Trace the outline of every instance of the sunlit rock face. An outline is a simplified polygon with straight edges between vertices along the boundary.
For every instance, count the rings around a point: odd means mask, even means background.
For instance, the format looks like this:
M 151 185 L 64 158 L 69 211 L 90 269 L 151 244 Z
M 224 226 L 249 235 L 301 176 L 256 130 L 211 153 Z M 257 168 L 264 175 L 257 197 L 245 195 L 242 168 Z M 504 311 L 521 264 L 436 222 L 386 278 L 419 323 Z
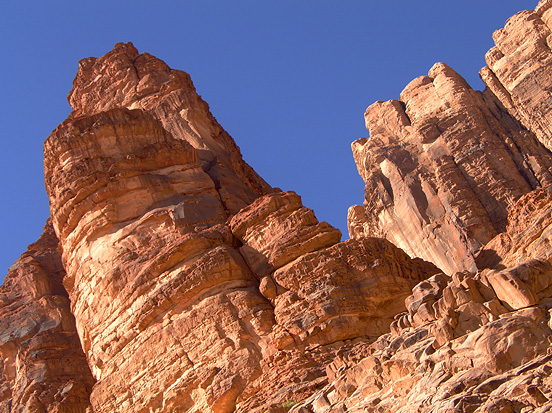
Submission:
M 387 331 L 394 316 L 404 310 L 404 300 L 416 283 L 440 271 L 435 266 L 409 257 L 387 241 L 375 239 L 340 243 L 341 233 L 325 222 L 320 222 L 295 193 L 273 190 L 244 163 L 235 143 L 220 127 L 194 90 L 187 74 L 169 69 L 163 62 L 146 54 L 138 55 L 133 46 L 119 44 L 107 56 L 82 61 L 69 99 L 75 110 L 45 141 L 45 177 L 53 225 L 59 238 L 67 288 L 83 349 L 96 382 L 89 397 L 94 411 L 206 411 L 225 412 L 275 407 L 294 395 L 304 398 L 325 383 L 325 368 L 337 351 L 335 343 L 353 339 L 372 340 Z M 289 385 L 296 366 L 304 366 L 310 379 Z
M 421 260 L 412 260 L 402 251 L 383 239 L 368 238 L 360 241 L 350 240 L 339 243 L 341 233 L 324 222 L 319 224 L 311 210 L 303 207 L 299 197 L 293 192 L 270 194 L 257 200 L 234 216 L 230 222 L 233 233 L 244 245 L 239 249 L 250 266 L 261 276 L 260 291 L 273 304 L 275 321 L 291 336 L 280 345 L 291 343 L 295 346 L 310 348 L 357 337 L 376 337 L 388 331 L 389 325 L 395 315 L 403 310 L 403 300 L 417 282 L 440 271 L 434 266 Z
M 493 37 L 496 46 L 489 51 L 486 55 L 487 66 L 480 71 L 483 80 L 499 99 L 504 107 L 529 130 L 535 133 L 540 142 L 552 151 L 552 111 L 550 103 L 549 91 L 552 84 L 552 76 L 549 71 L 552 66 L 551 38 L 552 34 L 552 3 L 548 1 L 541 1 L 534 11 L 523 11 L 510 18 L 506 23 L 504 28 L 496 31 Z
M 237 395 L 247 382 L 257 374 L 261 352 L 249 339 L 269 332 L 272 322 L 272 307 L 259 293 L 255 278 L 233 245 L 232 235 L 224 224 L 227 215 L 213 181 L 202 169 L 195 148 L 185 141 L 173 138 L 159 122 L 143 111 L 118 108 L 88 116 L 72 117 L 60 125 L 45 144 L 45 174 L 54 225 L 59 235 L 67 274 L 65 278 L 83 347 L 97 383 L 90 398 L 95 410 L 104 411 L 182 408 L 232 410 Z
M 251 202 L 258 196 L 271 191 L 270 186 L 248 165 L 243 161 L 239 148 L 211 114 L 208 106 L 196 92 L 190 77 L 187 73 L 169 68 L 163 61 L 147 53 L 140 54 L 131 43 L 118 43 L 112 51 L 99 58 L 92 57 L 81 60 L 68 100 L 73 110 L 71 117 L 94 114 L 114 108 L 140 109 L 152 115 L 175 139 L 184 140 L 194 147 L 201 166 L 216 185 L 224 207 L 229 213 L 234 213 Z
M 42 237 L 14 264 L 0 291 L 0 410 L 39 412 L 346 412 L 546 412 L 552 410 L 552 317 L 552 162 L 548 132 L 548 78 L 550 1 L 542 1 L 534 12 L 521 12 L 494 35 L 497 45 L 487 56 L 488 66 L 480 73 L 490 88 L 477 93 L 452 69 L 441 62 L 405 88 L 399 100 L 372 104 L 364 116 L 371 137 L 352 143 L 355 160 L 366 185 L 364 205 L 349 208 L 349 240 L 341 242 L 341 233 L 304 206 L 298 194 L 271 188 L 245 163 L 235 142 L 218 124 L 184 72 L 170 69 L 164 62 L 127 44 L 119 44 L 103 57 L 82 59 L 69 99 L 74 111 L 47 139 L 44 146 L 45 181 L 52 215 Z
M 327 368 L 329 383 L 296 406 L 292 411 L 315 410 L 325 405 L 328 411 L 413 412 L 432 412 L 455 411 L 464 412 L 527 411 L 543 413 L 552 410 L 552 358 L 550 346 L 552 339 L 552 266 L 550 240 L 550 187 L 529 192 L 510 209 L 508 230 L 489 242 L 478 258 L 478 265 L 483 269 L 475 273 L 456 273 L 451 277 L 440 273 L 416 285 L 405 301 L 407 311 L 395 317 L 389 334 L 381 335 L 374 344 L 359 343 L 352 349 L 337 356 Z
M 385 237 L 412 256 L 420 257 L 432 262 L 449 274 L 459 271 L 475 271 L 477 255 L 483 246 L 508 227 L 508 210 L 519 198 L 535 189 L 552 183 L 552 163 L 549 153 L 536 137 L 513 119 L 489 90 L 482 93 L 472 90 L 456 72 L 444 64 L 438 63 L 430 70 L 429 75 L 413 80 L 401 93 L 400 101 L 377 102 L 367 109 L 365 116 L 370 138 L 356 141 L 352 146 L 358 169 L 366 184 L 364 205 L 352 207 L 349 211 L 349 229 L 352 239 L 370 235 Z

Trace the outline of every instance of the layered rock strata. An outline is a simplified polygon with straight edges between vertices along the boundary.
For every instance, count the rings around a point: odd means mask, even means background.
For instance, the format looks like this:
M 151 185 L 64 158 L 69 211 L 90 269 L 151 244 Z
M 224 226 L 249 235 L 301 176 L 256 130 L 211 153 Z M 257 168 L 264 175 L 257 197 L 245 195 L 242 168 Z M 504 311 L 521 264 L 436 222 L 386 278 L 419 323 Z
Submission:
M 270 186 L 247 164 L 243 161 L 239 148 L 211 114 L 208 106 L 196 92 L 190 77 L 187 73 L 169 68 L 164 62 L 147 53 L 139 53 L 131 43 L 118 43 L 112 51 L 99 58 L 92 57 L 81 60 L 68 100 L 73 110 L 71 117 L 94 114 L 115 108 L 141 109 L 160 121 L 164 129 L 176 139 L 184 140 L 194 147 L 202 168 L 212 179 L 218 191 L 225 209 L 232 214 L 251 202 L 258 196 L 271 191 Z
M 387 330 L 391 315 L 399 313 L 402 306 L 401 296 L 406 296 L 417 282 L 439 271 L 435 266 L 421 260 L 412 260 L 403 252 L 385 240 L 372 238 L 339 242 L 341 234 L 325 222 L 319 223 L 312 211 L 302 206 L 299 196 L 292 192 L 270 194 L 257 200 L 234 216 L 230 222 L 233 233 L 243 244 L 240 251 L 248 264 L 260 278 L 259 291 L 274 305 L 274 314 L 277 324 L 291 335 L 288 343 L 309 348 L 357 337 L 377 337 Z
M 507 231 L 498 235 L 486 245 L 479 255 L 477 260 L 479 268 L 503 268 L 517 265 L 529 259 L 547 260 L 552 257 L 552 186 L 533 191 L 521 198 L 510 210 Z
M 352 349 L 337 356 L 327 368 L 328 384 L 304 401 L 293 406 L 292 412 L 436 412 L 471 412 L 475 413 L 508 412 L 549 412 L 552 408 L 552 349 L 552 264 L 550 242 L 550 211 L 552 200 L 548 187 L 526 194 L 511 209 L 508 230 L 491 241 L 480 256 L 485 262 L 478 262 L 484 269 L 476 273 L 455 273 L 452 277 L 438 274 L 416 285 L 405 303 L 407 311 L 396 316 L 391 326 L 391 333 L 382 335 L 373 343 L 359 343 Z
M 236 145 L 220 128 L 182 72 L 172 71 L 150 55 L 135 55 L 133 46 L 120 44 L 103 58 L 83 60 L 69 98 L 75 110 L 45 141 L 45 178 L 54 229 L 59 237 L 67 288 L 81 343 L 96 382 L 89 397 L 94 411 L 247 411 L 274 407 L 292 394 L 303 399 L 325 383 L 324 367 L 336 353 L 334 343 L 357 339 L 372 341 L 387 331 L 394 316 L 404 310 L 403 301 L 416 283 L 438 272 L 436 266 L 412 259 L 385 240 L 371 239 L 340 243 L 341 233 L 326 223 L 319 223 L 313 212 L 303 206 L 297 194 L 270 189 L 242 160 Z M 288 381 L 299 364 L 309 371 L 308 378 L 292 385 Z M 145 86 L 137 86 L 134 69 Z
M 327 368 L 329 383 L 307 400 L 295 406 L 292 412 L 427 412 L 548 412 L 552 407 L 552 394 L 550 342 L 552 335 L 551 306 L 552 264 L 548 262 L 532 262 L 501 273 L 487 271 L 475 276 L 458 273 L 451 278 L 441 275 L 420 283 L 406 301 L 408 312 L 397 317 L 390 334 L 382 335 L 374 344 L 360 344 L 356 351 L 338 356 Z M 358 354 L 367 354 L 359 361 L 354 358 Z
M 499 100 L 488 89 L 483 93 L 472 90 L 463 78 L 443 63 L 438 63 L 430 70 L 429 75 L 414 80 L 404 90 L 399 101 L 378 102 L 366 109 L 365 120 L 371 137 L 355 141 L 352 146 L 358 169 L 366 184 L 364 206 L 350 207 L 348 220 L 351 237 L 378 236 L 387 238 L 412 256 L 420 257 L 432 262 L 449 274 L 459 271 L 477 271 L 476 257 L 483 246 L 500 233 L 504 232 L 508 224 L 508 212 L 518 199 L 534 189 L 552 184 L 552 161 L 546 148 L 539 142 L 534 134 L 527 130 L 506 112 Z
M 90 406 L 89 398 L 94 382 L 78 337 L 66 290 L 61 283 L 65 274 L 57 249 L 58 241 L 49 221 L 42 236 L 12 265 L 0 289 L 0 353 L 1 357 L 0 372 L 0 412 L 84 412 Z
M 261 354 L 250 338 L 259 336 L 271 326 L 271 307 L 258 292 L 254 277 L 233 245 L 232 235 L 225 225 L 226 214 L 214 183 L 201 167 L 195 148 L 183 140 L 174 139 L 156 120 L 142 110 L 113 109 L 90 116 L 72 117 L 60 125 L 45 144 L 45 172 L 54 226 L 60 238 L 67 275 L 65 279 L 83 346 L 96 381 L 90 401 L 96 411 L 131 411 L 184 409 L 226 411 L 232 410 L 241 388 L 256 375 Z
M 391 326 L 391 333 L 383 335 L 374 343 L 359 343 L 352 349 L 335 358 L 327 368 L 328 384 L 301 403 L 294 406 L 291 412 L 338 412 L 342 411 L 391 412 L 472 412 L 476 413 L 507 412 L 549 412 L 552 408 L 552 382 L 549 375 L 552 370 L 552 262 L 550 254 L 548 223 L 551 200 L 548 190 L 537 190 L 520 199 L 511 211 L 511 226 L 507 234 L 501 234 L 509 241 L 501 244 L 498 237 L 486 247 L 490 252 L 492 246 L 503 245 L 494 251 L 492 266 L 476 273 L 456 273 L 452 277 L 438 274 L 416 285 L 405 303 L 407 311 L 396 316 Z
M 352 143 L 357 167 L 366 184 L 365 204 L 349 209 L 350 240 L 340 242 L 341 232 L 316 218 L 296 194 L 271 188 L 243 160 L 236 144 L 220 126 L 196 92 L 188 75 L 127 44 L 119 44 L 104 57 L 82 59 L 69 99 L 74 111 L 45 142 L 45 182 L 50 201 L 51 220 L 41 238 L 13 265 L 0 292 L 0 407 L 1 411 L 62 412 L 316 412 L 544 412 L 552 409 L 551 353 L 552 315 L 552 160 L 550 155 L 548 81 L 550 1 L 542 1 L 534 12 L 521 12 L 495 34 L 496 48 L 490 51 L 481 75 L 490 88 L 477 93 L 453 70 L 441 62 L 406 87 L 398 101 L 376 102 L 364 115 L 371 137 Z
M 528 129 L 533 132 L 544 146 L 552 151 L 552 112 L 550 102 L 550 88 L 552 84 L 552 77 L 550 73 L 552 62 L 551 42 L 552 38 L 552 1 L 540 1 L 535 11 L 529 10 L 518 13 L 507 21 L 504 28 L 496 31 L 493 37 L 496 46 L 489 51 L 486 55 L 487 66 L 482 69 L 480 73 L 483 80 L 499 99 L 506 109 Z

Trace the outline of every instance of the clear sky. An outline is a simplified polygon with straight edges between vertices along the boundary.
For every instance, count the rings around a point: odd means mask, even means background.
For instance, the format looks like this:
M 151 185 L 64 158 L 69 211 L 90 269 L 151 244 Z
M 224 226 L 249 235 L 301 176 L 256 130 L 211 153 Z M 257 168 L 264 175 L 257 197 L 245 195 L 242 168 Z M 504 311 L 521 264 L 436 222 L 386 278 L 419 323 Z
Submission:
M 273 186 L 296 191 L 319 218 L 339 228 L 347 239 L 346 218 L 348 206 L 362 203 L 364 186 L 356 170 L 350 148 L 350 142 L 367 135 L 363 120 L 364 109 L 375 101 L 397 98 L 406 84 L 416 77 L 425 74 L 435 62 L 442 61 L 453 67 L 476 89 L 481 90 L 483 85 L 478 76 L 486 51 L 493 46 L 492 33 L 517 11 L 535 8 L 537 0 L 466 0 L 458 1 L 292 0 L 266 1 L 262 0 L 130 1 L 57 1 L 2 0 L 0 7 L 0 125 L 2 144 L 0 152 L 0 280 L 4 277 L 9 267 L 41 233 L 49 212 L 43 181 L 42 144 L 51 132 L 71 111 L 66 99 L 81 58 L 104 55 L 118 42 L 132 41 L 141 53 L 146 51 L 162 59 L 172 67 L 190 73 L 198 92 L 209 104 L 213 114 L 239 145 L 246 161 Z

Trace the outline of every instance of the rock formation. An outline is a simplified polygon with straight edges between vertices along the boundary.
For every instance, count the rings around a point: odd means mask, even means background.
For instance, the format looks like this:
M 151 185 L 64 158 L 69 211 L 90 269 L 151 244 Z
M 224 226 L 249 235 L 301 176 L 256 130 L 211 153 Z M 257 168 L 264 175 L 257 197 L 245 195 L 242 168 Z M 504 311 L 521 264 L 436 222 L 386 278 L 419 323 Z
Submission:
M 350 240 L 341 242 L 341 233 L 304 206 L 296 193 L 272 188 L 245 163 L 235 142 L 220 126 L 196 92 L 189 76 L 129 44 L 118 44 L 103 57 L 83 59 L 68 98 L 74 112 L 45 140 L 44 167 L 51 218 L 42 237 L 13 265 L 0 292 L 0 411 L 59 412 L 380 412 L 544 412 L 552 409 L 552 339 L 552 167 L 547 68 L 552 55 L 549 45 L 552 1 L 542 1 L 534 12 L 520 12 L 495 34 L 496 47 L 489 52 L 481 75 L 489 88 L 477 93 L 452 69 L 441 62 L 408 85 L 398 100 L 371 104 L 364 117 L 371 136 L 352 143 L 357 167 L 366 184 L 365 204 L 349 209 Z
M 404 301 L 415 284 L 439 271 L 433 265 L 411 258 L 387 241 L 373 238 L 340 243 L 341 233 L 326 223 L 319 223 L 312 211 L 304 207 L 296 194 L 272 189 L 243 161 L 235 143 L 216 122 L 193 88 L 189 76 L 146 54 L 139 55 L 131 44 L 118 44 L 106 57 L 82 60 L 69 100 L 75 110 L 45 141 L 45 182 L 50 201 L 52 225 L 57 235 L 65 274 L 63 279 L 83 351 L 95 382 L 89 396 L 92 411 L 226 411 L 270 408 L 286 401 L 288 397 L 304 398 L 326 383 L 325 368 L 344 342 L 356 339 L 370 341 L 387 332 L 394 316 L 404 310 Z M 297 383 L 294 378 L 297 366 L 302 366 L 306 376 Z M 23 406 L 13 399 L 12 409 Z
M 11 266 L 0 290 L 0 353 L 2 358 L 0 384 L 0 411 L 57 412 L 84 411 L 89 405 L 89 397 L 94 381 L 81 346 L 75 326 L 75 320 L 70 310 L 70 303 L 62 283 L 65 274 L 57 249 L 58 242 L 50 222 L 45 227 L 43 235 Z
M 472 90 L 460 76 L 445 64 L 439 63 L 431 69 L 428 76 L 419 78 L 410 83 L 402 93 L 400 101 L 378 102 L 368 108 L 365 117 L 370 136 L 353 143 L 352 148 L 359 171 L 366 184 L 366 198 L 364 207 L 354 206 L 349 211 L 350 237 L 376 236 L 385 237 L 411 255 L 433 262 L 449 274 L 459 271 L 476 271 L 475 259 L 479 250 L 493 238 L 506 230 L 508 210 L 521 197 L 536 188 L 552 184 L 552 162 L 547 151 L 534 136 L 515 121 L 488 90 L 483 93 Z

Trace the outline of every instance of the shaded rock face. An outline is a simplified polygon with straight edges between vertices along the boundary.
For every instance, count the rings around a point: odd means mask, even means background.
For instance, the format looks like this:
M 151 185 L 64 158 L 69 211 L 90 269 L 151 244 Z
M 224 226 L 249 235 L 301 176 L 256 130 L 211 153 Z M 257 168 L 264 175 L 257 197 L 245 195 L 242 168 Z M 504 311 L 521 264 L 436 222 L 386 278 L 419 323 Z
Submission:
M 70 311 L 70 303 L 61 281 L 65 274 L 57 249 L 58 241 L 49 221 L 45 227 L 43 235 L 12 265 L 0 290 L 0 352 L 2 363 L 0 367 L 0 412 L 85 412 L 89 405 L 89 395 L 94 382 L 78 337 L 73 316 Z
M 550 246 L 552 241 L 552 186 L 530 192 L 522 198 L 510 209 L 507 231 L 498 235 L 486 245 L 479 255 L 477 261 L 479 268 L 501 268 L 518 265 L 528 259 L 549 260 L 552 256 L 552 250 Z

